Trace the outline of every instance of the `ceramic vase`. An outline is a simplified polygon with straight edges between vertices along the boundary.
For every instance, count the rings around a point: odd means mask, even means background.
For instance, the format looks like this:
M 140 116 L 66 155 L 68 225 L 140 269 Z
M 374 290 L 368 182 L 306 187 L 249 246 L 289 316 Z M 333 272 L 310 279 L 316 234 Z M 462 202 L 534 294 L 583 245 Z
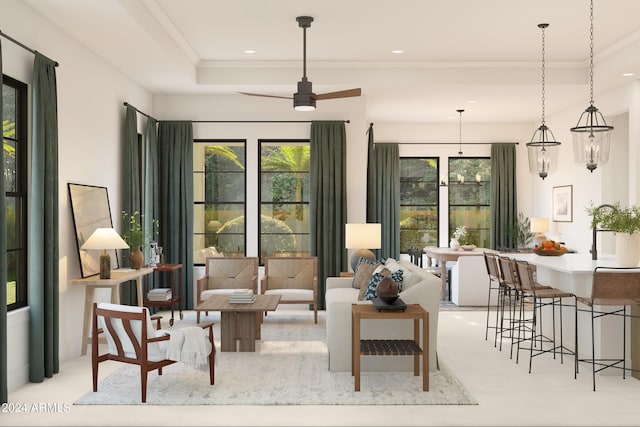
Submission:
M 135 269 L 139 269 L 142 267 L 144 260 L 144 256 L 140 246 L 136 246 L 136 249 L 132 251 L 130 255 L 129 256 L 129 263 L 131 268 Z
M 632 234 L 628 233 L 616 233 L 616 256 L 619 266 L 624 267 L 636 267 L 640 261 L 640 232 L 636 232 Z
M 459 241 L 457 239 L 453 238 L 452 238 L 450 242 L 450 248 L 454 250 L 458 250 L 460 247 Z

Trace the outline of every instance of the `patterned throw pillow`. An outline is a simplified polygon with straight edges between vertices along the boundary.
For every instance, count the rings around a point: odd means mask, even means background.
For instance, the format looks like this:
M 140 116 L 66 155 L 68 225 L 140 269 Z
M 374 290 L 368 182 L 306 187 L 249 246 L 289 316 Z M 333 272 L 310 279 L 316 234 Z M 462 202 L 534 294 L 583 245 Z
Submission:
M 361 289 L 366 287 L 370 280 L 373 274 L 375 269 L 382 263 L 378 262 L 372 262 L 364 258 L 360 258 L 358 262 L 352 283 L 353 288 Z
M 389 277 L 395 282 L 398 287 L 398 292 L 401 292 L 402 288 L 403 274 L 403 270 L 399 269 L 391 273 L 388 269 L 383 269 L 374 273 L 365 289 L 364 294 L 362 291 L 362 287 L 360 294 L 361 296 L 360 300 L 373 300 L 376 296 L 376 289 L 381 280 L 385 277 Z

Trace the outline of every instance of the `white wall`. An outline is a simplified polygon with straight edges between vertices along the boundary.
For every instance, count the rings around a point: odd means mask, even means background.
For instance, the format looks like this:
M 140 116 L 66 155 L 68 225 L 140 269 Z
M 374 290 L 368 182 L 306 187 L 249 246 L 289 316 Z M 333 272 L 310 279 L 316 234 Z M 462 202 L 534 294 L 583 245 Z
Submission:
M 2 31 L 22 43 L 60 63 L 56 70 L 57 82 L 59 132 L 59 195 L 60 311 L 60 357 L 62 361 L 80 355 L 84 292 L 81 287 L 67 285 L 69 280 L 80 276 L 75 235 L 68 197 L 67 182 L 107 186 L 114 225 L 119 225 L 120 199 L 119 162 L 124 111 L 123 102 L 127 101 L 143 110 L 151 111 L 151 95 L 147 92 L 48 22 L 21 1 L 3 0 L 0 27 Z M 8 315 L 9 334 L 8 343 L 9 389 L 13 390 L 27 379 L 28 310 L 19 310 Z M 2 37 L 4 73 L 30 85 L 32 78 L 33 55 Z

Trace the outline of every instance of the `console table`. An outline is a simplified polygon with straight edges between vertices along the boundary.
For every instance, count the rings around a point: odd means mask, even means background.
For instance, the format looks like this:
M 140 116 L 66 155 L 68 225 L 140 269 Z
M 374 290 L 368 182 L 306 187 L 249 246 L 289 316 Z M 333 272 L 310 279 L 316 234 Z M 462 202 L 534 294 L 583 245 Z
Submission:
M 412 355 L 414 359 L 414 376 L 420 376 L 420 355 L 422 355 L 423 391 L 429 391 L 429 313 L 418 304 L 408 304 L 406 310 L 391 310 L 379 311 L 371 304 L 352 304 L 352 372 L 355 384 L 355 391 L 360 391 L 360 359 L 362 355 Z M 414 319 L 414 340 L 393 339 L 367 340 L 360 340 L 360 323 L 361 319 Z M 419 347 L 420 339 L 420 320 L 422 320 L 422 337 L 423 349 Z
M 120 287 L 122 283 L 134 280 L 136 281 L 137 299 L 138 306 L 142 306 L 143 300 L 143 289 L 142 278 L 152 272 L 152 268 L 112 270 L 110 279 L 100 279 L 99 274 L 83 278 L 71 279 L 69 284 L 85 286 L 85 298 L 82 342 L 81 355 L 87 354 L 87 346 L 90 341 L 89 332 L 92 313 L 92 307 L 95 295 L 95 289 L 100 288 L 107 288 L 111 289 L 111 303 L 120 304 Z

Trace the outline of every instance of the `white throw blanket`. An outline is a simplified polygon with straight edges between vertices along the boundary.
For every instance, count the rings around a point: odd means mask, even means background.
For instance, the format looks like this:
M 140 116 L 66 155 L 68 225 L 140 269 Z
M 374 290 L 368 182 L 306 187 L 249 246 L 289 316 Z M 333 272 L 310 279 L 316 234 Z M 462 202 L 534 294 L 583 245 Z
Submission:
M 211 344 L 204 334 L 202 328 L 198 327 L 185 327 L 187 328 L 177 329 L 172 331 L 168 331 L 170 338 L 166 358 L 172 360 L 181 362 L 188 367 L 197 369 L 208 363 L 208 357 L 212 349 Z

